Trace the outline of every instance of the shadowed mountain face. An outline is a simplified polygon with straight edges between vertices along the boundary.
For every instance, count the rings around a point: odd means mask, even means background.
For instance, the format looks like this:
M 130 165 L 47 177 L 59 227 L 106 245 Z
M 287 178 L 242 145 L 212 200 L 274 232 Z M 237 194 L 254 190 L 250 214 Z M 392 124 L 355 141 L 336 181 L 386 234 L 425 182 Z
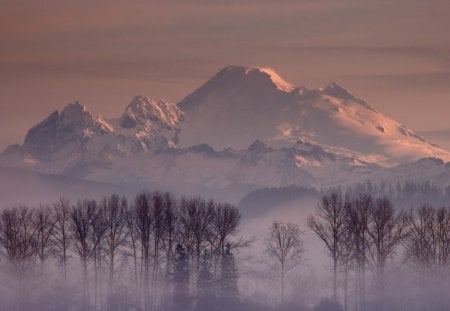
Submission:
M 137 95 L 127 106 L 121 116 L 111 119 L 92 115 L 86 107 L 77 103 L 67 105 L 61 112 L 56 111 L 28 131 L 23 145 L 10 146 L 0 157 L 0 165 L 18 167 L 85 180 L 141 187 L 148 186 L 188 193 L 214 195 L 223 199 L 233 198 L 237 200 L 248 191 L 261 187 L 304 186 L 317 188 L 348 184 L 373 177 L 381 180 L 395 176 L 404 179 L 403 167 L 411 171 L 422 170 L 423 163 L 391 169 L 395 165 L 408 163 L 423 157 L 438 157 L 446 160 L 450 159 L 449 152 L 430 143 L 402 125 L 380 113 L 336 83 L 314 90 L 295 86 L 285 81 L 271 69 L 254 67 L 230 66 L 223 69 L 210 80 L 176 105 L 162 100 L 156 100 Z M 443 164 L 432 170 L 435 174 L 446 175 L 448 167 Z

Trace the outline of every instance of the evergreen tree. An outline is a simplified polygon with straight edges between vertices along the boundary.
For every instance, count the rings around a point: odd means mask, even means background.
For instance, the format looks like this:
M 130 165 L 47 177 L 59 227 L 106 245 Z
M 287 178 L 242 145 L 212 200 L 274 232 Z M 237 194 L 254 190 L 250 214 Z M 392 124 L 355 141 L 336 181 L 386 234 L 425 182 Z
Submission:
M 174 306 L 174 310 L 189 310 L 189 266 L 188 257 L 186 252 L 184 248 L 181 244 L 177 244 L 175 257 L 173 262 L 174 266 L 174 300 L 173 298 Z
M 213 274 L 211 270 L 211 257 L 209 253 L 205 250 L 201 258 L 200 265 L 199 273 L 197 282 L 198 296 L 198 301 L 197 305 L 196 310 L 213 310 L 217 309 L 217 302 L 215 294 L 215 282 Z
M 221 309 L 225 310 L 230 309 L 232 305 L 237 305 L 239 301 L 238 278 L 238 274 L 237 269 L 235 263 L 234 255 L 231 253 L 230 244 L 227 244 L 224 254 L 222 255 L 221 268 L 221 272 L 219 284 L 220 288 L 220 302 Z

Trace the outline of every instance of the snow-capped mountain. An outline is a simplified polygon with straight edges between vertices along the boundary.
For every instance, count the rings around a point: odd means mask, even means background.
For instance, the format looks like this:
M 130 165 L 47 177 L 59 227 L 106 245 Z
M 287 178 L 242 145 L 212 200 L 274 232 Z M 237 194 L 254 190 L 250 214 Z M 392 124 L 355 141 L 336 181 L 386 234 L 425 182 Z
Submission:
M 181 126 L 180 145 L 187 146 L 202 143 L 207 143 L 216 148 L 243 148 L 256 139 L 275 146 L 286 146 L 302 139 L 362 156 L 368 161 L 389 164 L 403 163 L 423 157 L 434 156 L 450 160 L 449 152 L 429 143 L 406 127 L 378 112 L 366 103 L 334 82 L 324 88 L 311 90 L 304 87 L 296 87 L 286 82 L 271 69 L 254 67 L 230 66 L 220 71 L 210 80 L 178 104 L 185 114 L 186 122 Z
M 347 184 L 372 178 L 392 178 L 405 179 L 408 174 L 422 174 L 424 163 L 434 163 L 432 159 L 409 163 L 423 157 L 436 157 L 447 161 L 450 157 L 449 152 L 425 140 L 404 126 L 378 112 L 366 103 L 335 83 L 318 90 L 293 86 L 285 81 L 271 69 L 253 67 L 231 66 L 223 69 L 204 85 L 177 104 L 138 95 L 127 105 L 123 114 L 115 118 L 93 116 L 85 106 L 78 103 L 69 104 L 60 112 L 56 111 L 28 131 L 23 144 L 10 146 L 0 157 L 0 166 L 17 166 L 41 172 L 98 182 L 165 189 L 187 194 L 202 194 L 207 196 L 236 201 L 249 191 L 262 187 L 278 187 L 297 185 L 319 188 Z M 450 169 L 442 160 L 438 168 L 435 164 L 425 176 L 438 179 L 445 185 Z
M 29 130 L 25 138 L 23 146 L 24 152 L 29 154 L 38 159 L 47 160 L 51 159 L 55 153 L 64 152 L 69 153 L 85 144 L 94 137 L 106 134 L 112 132 L 112 127 L 105 121 L 101 115 L 95 118 L 85 107 L 77 102 L 67 105 L 61 112 L 55 111 L 44 120 Z
M 109 120 L 112 126 L 115 134 L 121 137 L 133 138 L 138 144 L 141 150 L 145 152 L 170 146 L 174 146 L 177 142 L 177 136 L 179 131 L 178 124 L 184 120 L 183 112 L 174 104 L 161 99 L 157 101 L 143 96 L 136 96 L 126 108 L 124 113 L 120 118 Z
M 141 96 L 136 96 L 126 108 L 122 116 L 118 118 L 107 120 L 101 115 L 94 117 L 85 106 L 77 102 L 69 104 L 60 112 L 56 111 L 44 120 L 29 130 L 25 138 L 22 150 L 25 155 L 36 160 L 47 162 L 56 161 L 60 158 L 65 159 L 81 156 L 103 153 L 112 153 L 123 155 L 129 155 L 139 153 L 145 153 L 151 150 L 164 149 L 176 143 L 178 130 L 177 126 L 183 119 L 183 114 L 174 104 L 161 100 L 157 101 Z

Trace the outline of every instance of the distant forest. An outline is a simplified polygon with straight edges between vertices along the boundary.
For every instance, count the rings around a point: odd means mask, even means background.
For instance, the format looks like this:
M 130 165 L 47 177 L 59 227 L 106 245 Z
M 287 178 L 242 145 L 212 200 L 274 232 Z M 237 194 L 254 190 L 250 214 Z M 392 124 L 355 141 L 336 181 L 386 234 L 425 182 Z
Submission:
M 422 182 L 411 181 L 392 183 L 371 183 L 370 181 L 342 188 L 347 192 L 356 193 L 366 192 L 378 197 L 387 197 L 392 201 L 396 208 L 404 208 L 408 209 L 417 207 L 424 204 L 432 204 L 436 206 L 448 205 L 450 201 L 450 186 L 442 188 L 428 181 Z M 326 190 L 322 191 L 311 187 L 291 186 L 272 188 L 270 187 L 258 189 L 251 192 L 241 199 L 238 205 L 241 211 L 244 216 L 251 216 L 260 215 L 270 210 L 278 205 L 293 202 L 298 199 L 307 198 L 320 198 Z

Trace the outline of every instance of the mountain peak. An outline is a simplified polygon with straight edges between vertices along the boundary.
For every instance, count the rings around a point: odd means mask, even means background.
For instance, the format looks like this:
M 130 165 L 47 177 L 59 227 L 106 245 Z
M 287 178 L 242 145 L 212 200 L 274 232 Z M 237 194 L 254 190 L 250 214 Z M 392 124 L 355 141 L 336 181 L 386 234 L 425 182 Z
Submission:
M 335 82 L 331 82 L 333 83 L 328 84 L 325 88 L 321 89 L 322 93 L 328 95 L 339 98 L 344 99 L 348 99 L 353 100 L 357 98 L 346 89 L 337 83 Z
M 271 68 L 267 67 L 248 66 L 236 65 L 232 65 L 224 68 L 214 77 L 220 79 L 229 79 L 248 80 L 253 78 L 255 80 L 259 79 L 263 82 L 269 82 L 279 90 L 286 92 L 290 92 L 296 88 L 289 83 L 285 81 L 282 77 Z
M 261 141 L 257 139 L 247 148 L 248 151 L 253 152 L 259 152 L 269 150 L 271 150 L 271 148 L 266 145 L 266 144 Z
M 69 125 L 70 124 L 74 126 L 78 125 L 83 126 L 89 124 L 95 123 L 95 118 L 87 108 L 86 106 L 81 104 L 77 101 L 73 103 L 70 103 L 64 107 L 60 114 L 60 118 L 62 123 Z
M 82 145 L 88 141 L 94 136 L 112 132 L 112 128 L 100 115 L 96 118 L 90 113 L 86 106 L 81 104 L 77 101 L 66 105 L 60 113 L 56 111 L 51 114 L 45 119 L 30 129 L 27 133 L 23 144 L 24 150 L 37 158 L 44 159 L 49 159 L 53 153 L 65 147 L 69 146 L 72 148 Z
M 124 128 L 132 128 L 139 124 L 145 124 L 148 122 L 159 122 L 169 127 L 177 124 L 183 119 L 183 113 L 173 103 L 167 102 L 161 99 L 157 101 L 146 96 L 139 95 L 134 97 L 130 103 L 126 108 L 122 117 L 121 126 Z
M 79 101 L 75 101 L 74 103 L 70 103 L 64 107 L 61 113 L 64 114 L 83 113 L 89 112 L 86 106 L 82 104 L 79 103 Z
M 366 108 L 373 111 L 374 112 L 376 112 L 376 110 L 363 100 L 357 97 L 348 91 L 348 90 L 337 83 L 333 82 L 329 84 L 326 87 L 319 90 L 322 94 L 328 95 L 337 98 L 346 100 L 350 100 L 360 104 Z

